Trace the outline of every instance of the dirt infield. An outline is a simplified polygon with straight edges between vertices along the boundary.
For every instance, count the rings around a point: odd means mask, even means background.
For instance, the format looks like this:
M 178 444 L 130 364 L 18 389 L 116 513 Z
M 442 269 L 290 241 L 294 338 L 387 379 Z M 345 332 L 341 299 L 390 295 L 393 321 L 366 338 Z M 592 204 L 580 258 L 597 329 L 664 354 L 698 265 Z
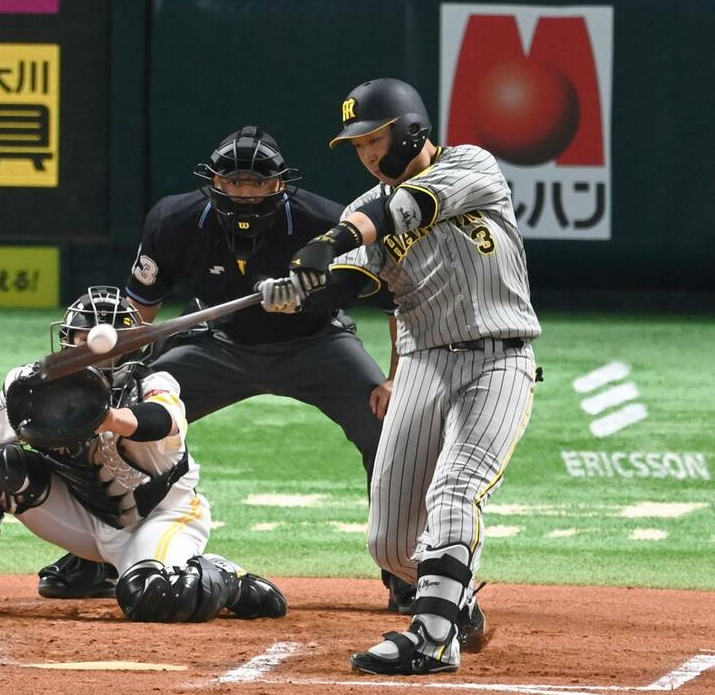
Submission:
M 277 695 L 285 693 L 373 695 L 383 693 L 522 693 L 529 695 L 596 695 L 600 693 L 671 691 L 688 695 L 715 694 L 715 593 L 603 588 L 579 588 L 488 585 L 480 595 L 489 623 L 490 642 L 480 655 L 463 655 L 463 665 L 456 674 L 390 679 L 352 673 L 347 659 L 353 650 L 369 648 L 384 631 L 402 628 L 408 620 L 385 611 L 386 594 L 380 583 L 372 580 L 278 579 L 292 606 L 287 618 L 279 620 L 241 621 L 224 617 L 205 624 L 164 625 L 127 623 L 112 600 L 60 601 L 41 599 L 36 593 L 36 577 L 0 576 L 0 693 L 80 693 L 243 693 Z M 135 670 L 149 668 L 173 667 L 181 670 Z

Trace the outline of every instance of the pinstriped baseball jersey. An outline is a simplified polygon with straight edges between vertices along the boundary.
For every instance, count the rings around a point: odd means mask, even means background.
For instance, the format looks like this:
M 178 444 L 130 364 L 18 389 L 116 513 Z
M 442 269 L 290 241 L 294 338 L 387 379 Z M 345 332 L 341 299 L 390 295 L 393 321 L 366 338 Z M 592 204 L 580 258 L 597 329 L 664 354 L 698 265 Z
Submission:
M 531 304 L 523 242 L 517 227 L 508 186 L 494 157 L 484 149 L 469 144 L 440 149 L 429 167 L 400 186 L 407 190 L 417 190 L 429 195 L 436 203 L 436 216 L 428 226 L 411 229 L 385 237 L 381 242 L 349 252 L 337 259 L 335 265 L 357 266 L 385 280 L 395 297 L 398 332 L 397 348 L 400 354 L 485 337 L 534 339 L 542 332 Z M 344 216 L 377 197 L 390 195 L 393 189 L 381 183 L 358 198 L 345 210 Z
M 536 377 L 532 340 L 542 332 L 531 303 L 523 242 L 516 225 L 509 188 L 493 156 L 477 146 L 463 145 L 436 150 L 428 167 L 393 190 L 381 182 L 347 207 L 344 217 L 379 198 L 384 198 L 396 231 L 370 246 L 363 246 L 336 259 L 334 266 L 355 266 L 374 278 L 368 294 L 384 280 L 394 294 L 398 329 L 397 346 L 400 358 L 380 441 L 371 486 L 368 547 L 378 565 L 409 583 L 417 582 L 413 620 L 427 627 L 429 638 L 417 651 L 454 666 L 459 664 L 459 646 L 451 617 L 466 608 L 475 589 L 474 576 L 480 568 L 484 534 L 483 508 L 502 482 L 509 460 L 529 421 Z M 467 567 L 473 578 L 467 588 L 441 567 L 445 556 Z M 370 153 L 369 144 L 359 155 L 367 169 Z M 425 221 L 426 210 L 432 210 L 432 219 Z

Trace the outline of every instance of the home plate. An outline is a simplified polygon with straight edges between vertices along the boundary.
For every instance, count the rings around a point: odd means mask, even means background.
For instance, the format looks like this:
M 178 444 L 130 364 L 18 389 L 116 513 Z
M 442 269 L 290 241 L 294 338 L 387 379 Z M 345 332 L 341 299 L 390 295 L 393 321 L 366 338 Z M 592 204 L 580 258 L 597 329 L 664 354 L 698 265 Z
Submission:
M 187 670 L 187 666 L 180 666 L 176 665 L 125 661 L 89 661 L 85 662 L 69 662 L 23 664 L 22 666 L 30 668 L 73 670 L 123 670 L 146 671 L 183 671 Z

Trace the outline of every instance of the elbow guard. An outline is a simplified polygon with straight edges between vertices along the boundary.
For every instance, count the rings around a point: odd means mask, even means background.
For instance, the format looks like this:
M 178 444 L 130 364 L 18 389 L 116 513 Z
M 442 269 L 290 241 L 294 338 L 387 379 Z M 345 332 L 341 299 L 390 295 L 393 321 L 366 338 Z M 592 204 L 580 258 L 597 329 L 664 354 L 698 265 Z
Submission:
M 432 224 L 436 216 L 436 200 L 428 194 L 416 189 L 409 189 L 398 187 L 387 199 L 379 198 L 369 202 L 358 210 L 370 218 L 378 232 L 378 238 L 382 238 L 390 234 L 403 234 L 409 231 Z
M 168 436 L 173 427 L 173 420 L 168 410 L 158 403 L 148 402 L 144 402 L 133 405 L 130 409 L 134 414 L 138 423 L 137 428 L 133 434 L 126 438 L 131 440 L 141 442 L 158 441 Z

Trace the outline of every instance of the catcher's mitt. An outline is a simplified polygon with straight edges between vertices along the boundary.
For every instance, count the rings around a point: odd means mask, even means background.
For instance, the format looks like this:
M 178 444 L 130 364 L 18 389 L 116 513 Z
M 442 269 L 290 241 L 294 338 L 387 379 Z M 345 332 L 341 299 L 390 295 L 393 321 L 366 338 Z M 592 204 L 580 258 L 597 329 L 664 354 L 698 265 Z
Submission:
M 47 448 L 68 446 L 92 437 L 96 428 L 105 420 L 109 409 L 111 390 L 107 379 L 96 368 L 90 367 L 79 372 L 48 382 L 42 381 L 35 372 L 21 377 L 10 383 L 6 393 L 8 420 L 20 439 L 32 446 Z

